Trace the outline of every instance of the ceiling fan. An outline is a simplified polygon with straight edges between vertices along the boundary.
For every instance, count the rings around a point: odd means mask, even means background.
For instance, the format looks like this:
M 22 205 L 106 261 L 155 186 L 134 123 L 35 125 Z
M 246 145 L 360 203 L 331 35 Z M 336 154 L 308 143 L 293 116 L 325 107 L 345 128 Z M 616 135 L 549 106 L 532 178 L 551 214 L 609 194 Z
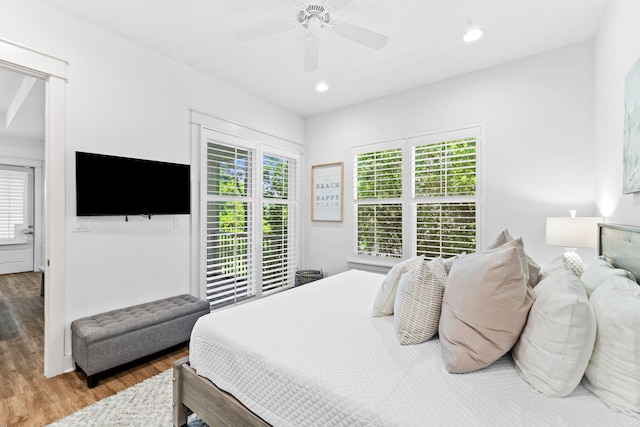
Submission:
M 305 47 L 305 58 L 304 67 L 305 71 L 313 71 L 318 68 L 320 47 L 319 43 L 320 33 L 327 30 L 332 30 L 336 35 L 377 50 L 384 48 L 388 41 L 388 37 L 370 30 L 351 24 L 334 20 L 334 14 L 355 0 L 318 0 L 314 1 L 306 1 L 295 6 L 295 20 L 263 25 L 256 28 L 239 32 L 235 35 L 242 42 L 291 30 L 297 27 L 302 28 L 307 32 Z

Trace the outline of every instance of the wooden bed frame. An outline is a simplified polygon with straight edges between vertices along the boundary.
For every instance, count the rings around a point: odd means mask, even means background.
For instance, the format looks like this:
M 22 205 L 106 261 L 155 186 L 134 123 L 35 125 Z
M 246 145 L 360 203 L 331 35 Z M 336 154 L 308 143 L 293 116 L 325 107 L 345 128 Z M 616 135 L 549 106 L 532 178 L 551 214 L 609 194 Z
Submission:
M 186 425 L 188 416 L 194 412 L 211 427 L 225 426 L 232 427 L 242 426 L 253 427 L 264 427 L 270 425 L 252 412 L 230 394 L 220 389 L 212 382 L 196 373 L 189 364 L 188 357 L 173 362 L 173 426 L 178 427 Z
M 627 226 L 612 224 L 598 224 L 599 227 L 598 252 L 606 260 L 616 268 L 622 268 L 632 272 L 635 277 L 637 282 L 640 283 L 640 227 Z
M 223 426 L 228 427 L 244 426 L 261 427 L 270 425 L 247 408 L 233 396 L 220 389 L 209 380 L 198 375 L 190 366 L 187 357 L 173 363 L 173 426 L 178 427 L 186 425 L 188 417 L 192 412 L 196 414 L 211 427 Z M 627 269 L 635 275 L 636 279 L 640 284 L 640 227 L 636 227 L 608 224 L 599 224 L 599 236 L 598 253 L 615 267 Z

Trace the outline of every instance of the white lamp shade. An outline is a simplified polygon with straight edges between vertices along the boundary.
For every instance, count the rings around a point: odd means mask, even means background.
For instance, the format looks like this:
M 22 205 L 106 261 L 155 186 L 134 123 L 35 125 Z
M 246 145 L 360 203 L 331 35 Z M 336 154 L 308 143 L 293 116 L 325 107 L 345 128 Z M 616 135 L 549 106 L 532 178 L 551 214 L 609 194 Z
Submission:
M 568 248 L 593 248 L 597 247 L 598 241 L 598 229 L 597 224 L 602 221 L 602 217 L 549 217 L 546 222 L 546 236 L 545 243 L 549 245 L 560 246 Z

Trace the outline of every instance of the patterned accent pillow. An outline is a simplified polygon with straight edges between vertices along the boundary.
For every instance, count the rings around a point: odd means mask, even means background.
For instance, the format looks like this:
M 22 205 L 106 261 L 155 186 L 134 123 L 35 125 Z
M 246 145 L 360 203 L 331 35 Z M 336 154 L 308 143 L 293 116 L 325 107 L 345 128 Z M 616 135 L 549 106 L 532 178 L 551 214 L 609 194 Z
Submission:
M 447 273 L 441 258 L 437 257 L 431 261 L 423 261 L 421 265 L 402 276 L 397 290 L 394 308 L 396 334 L 401 344 L 418 344 L 429 340 L 437 333 L 440 319 L 442 299 L 444 292 L 444 283 L 447 277 Z
M 467 253 L 461 253 L 463 254 L 455 255 L 453 256 L 445 259 L 441 259 L 445 267 L 447 273 L 448 275 L 455 261 L 459 259 L 465 255 Z
M 385 277 L 379 289 L 374 301 L 373 314 L 374 317 L 385 316 L 393 314 L 395 298 L 398 284 L 402 275 L 407 272 L 420 265 L 424 259 L 422 255 L 409 259 L 401 262 L 395 265 L 388 273 Z

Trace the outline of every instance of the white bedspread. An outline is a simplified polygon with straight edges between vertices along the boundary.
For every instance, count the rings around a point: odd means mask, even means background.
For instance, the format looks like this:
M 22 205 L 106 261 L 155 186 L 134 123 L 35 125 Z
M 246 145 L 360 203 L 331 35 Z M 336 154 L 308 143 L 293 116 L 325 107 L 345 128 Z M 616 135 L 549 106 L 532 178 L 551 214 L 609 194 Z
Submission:
M 567 398 L 549 398 L 536 394 L 517 373 L 508 355 L 490 367 L 477 372 L 459 375 L 446 373 L 442 359 L 439 341 L 435 339 L 421 345 L 401 346 L 395 335 L 393 316 L 375 318 L 371 316 L 372 303 L 384 275 L 353 270 L 244 305 L 212 313 L 199 319 L 193 330 L 190 347 L 190 363 L 196 371 L 236 397 L 255 413 L 275 426 L 585 426 L 639 425 L 638 420 L 611 410 L 582 386 Z

